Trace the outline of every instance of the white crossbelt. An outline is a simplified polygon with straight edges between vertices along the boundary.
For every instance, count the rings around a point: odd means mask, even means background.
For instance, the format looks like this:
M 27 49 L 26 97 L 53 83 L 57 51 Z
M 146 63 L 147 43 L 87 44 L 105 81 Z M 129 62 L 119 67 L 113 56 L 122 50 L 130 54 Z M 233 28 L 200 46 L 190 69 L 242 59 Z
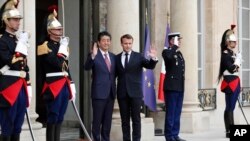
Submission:
M 239 76 L 239 73 L 237 72 L 231 73 L 227 70 L 226 69 L 223 73 L 223 75 L 232 75 Z
M 4 74 L 7 70 L 9 70 L 10 67 L 7 65 L 3 66 L 0 70 L 0 74 Z
M 68 76 L 68 73 L 64 71 L 65 72 L 58 72 L 50 73 L 46 73 L 46 77 L 50 77 L 61 76 Z
M 21 71 L 10 70 L 6 70 L 2 75 L 15 76 L 20 77 L 21 75 Z

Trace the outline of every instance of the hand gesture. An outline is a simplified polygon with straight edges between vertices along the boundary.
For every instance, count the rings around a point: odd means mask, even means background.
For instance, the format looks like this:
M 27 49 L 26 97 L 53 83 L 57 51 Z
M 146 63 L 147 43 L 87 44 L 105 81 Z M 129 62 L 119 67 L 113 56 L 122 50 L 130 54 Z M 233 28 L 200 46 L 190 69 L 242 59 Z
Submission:
M 15 51 L 16 52 L 20 53 L 26 56 L 28 55 L 28 50 L 29 44 L 28 42 L 29 38 L 29 34 L 30 33 L 26 32 L 23 31 L 19 33 L 18 36 L 18 41 L 16 46 Z
M 61 37 L 60 41 L 60 45 L 64 45 L 64 46 L 68 47 L 69 43 L 69 37 Z
M 58 54 L 62 54 L 66 56 L 67 59 L 69 56 L 68 47 L 69 41 L 69 37 L 61 37 L 60 42 L 60 46 L 58 52 Z
M 242 55 L 239 51 L 236 55 L 236 58 L 240 58 L 238 59 L 242 60 Z
M 174 45 L 179 46 L 178 36 L 175 36 L 174 39 Z
M 150 49 L 148 53 L 148 56 L 150 56 L 150 58 L 156 58 L 157 56 L 157 51 L 154 45 L 151 45 Z
M 24 43 L 28 43 L 28 40 L 30 36 L 28 32 L 23 31 L 19 33 L 19 37 L 18 40 Z
M 240 52 L 236 53 L 237 54 L 233 57 L 235 58 L 234 64 L 238 66 L 241 66 L 242 60 L 242 56 Z
M 95 57 L 97 54 L 98 50 L 97 43 L 95 42 L 92 48 L 92 57 Z

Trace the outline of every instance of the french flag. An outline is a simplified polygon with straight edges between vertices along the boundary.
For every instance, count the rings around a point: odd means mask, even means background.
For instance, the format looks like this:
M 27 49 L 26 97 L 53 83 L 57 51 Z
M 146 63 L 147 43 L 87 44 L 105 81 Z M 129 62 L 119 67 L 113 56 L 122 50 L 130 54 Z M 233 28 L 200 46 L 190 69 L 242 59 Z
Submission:
M 158 100 L 163 101 L 164 101 L 164 93 L 163 89 L 164 85 L 163 86 L 164 82 L 165 76 L 166 75 L 165 64 L 164 60 L 162 58 L 162 65 L 161 70 L 159 83 L 158 96 Z M 168 35 L 170 32 L 170 28 L 169 24 L 167 24 L 166 33 L 165 40 L 164 49 L 166 49 L 169 45 L 168 39 Z

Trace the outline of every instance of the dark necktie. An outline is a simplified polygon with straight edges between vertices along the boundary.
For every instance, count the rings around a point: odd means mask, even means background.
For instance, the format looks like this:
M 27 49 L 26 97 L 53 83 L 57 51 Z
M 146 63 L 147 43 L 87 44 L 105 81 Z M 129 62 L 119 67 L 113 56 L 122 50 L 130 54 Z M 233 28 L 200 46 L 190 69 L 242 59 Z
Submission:
M 125 59 L 124 68 L 126 68 L 128 64 L 128 53 L 125 53 Z
M 104 55 L 105 62 L 110 73 L 111 65 L 111 64 L 108 58 L 106 52 Z

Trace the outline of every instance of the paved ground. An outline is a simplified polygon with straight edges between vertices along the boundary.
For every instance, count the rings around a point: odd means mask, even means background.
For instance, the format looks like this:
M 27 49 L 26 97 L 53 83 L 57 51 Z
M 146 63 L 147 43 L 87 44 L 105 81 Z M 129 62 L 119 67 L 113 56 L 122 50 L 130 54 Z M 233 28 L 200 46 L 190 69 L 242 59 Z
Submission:
M 229 139 L 227 138 L 225 138 L 224 128 L 216 128 L 212 129 L 208 130 L 210 131 L 198 133 L 192 134 L 188 134 L 184 133 L 180 134 L 180 137 L 187 140 L 188 141 L 229 141 Z M 78 129 L 63 129 L 61 135 L 61 141 L 79 141 L 78 136 L 79 138 L 79 134 Z M 165 140 L 164 136 L 155 136 L 154 140 L 152 141 L 165 141 Z

